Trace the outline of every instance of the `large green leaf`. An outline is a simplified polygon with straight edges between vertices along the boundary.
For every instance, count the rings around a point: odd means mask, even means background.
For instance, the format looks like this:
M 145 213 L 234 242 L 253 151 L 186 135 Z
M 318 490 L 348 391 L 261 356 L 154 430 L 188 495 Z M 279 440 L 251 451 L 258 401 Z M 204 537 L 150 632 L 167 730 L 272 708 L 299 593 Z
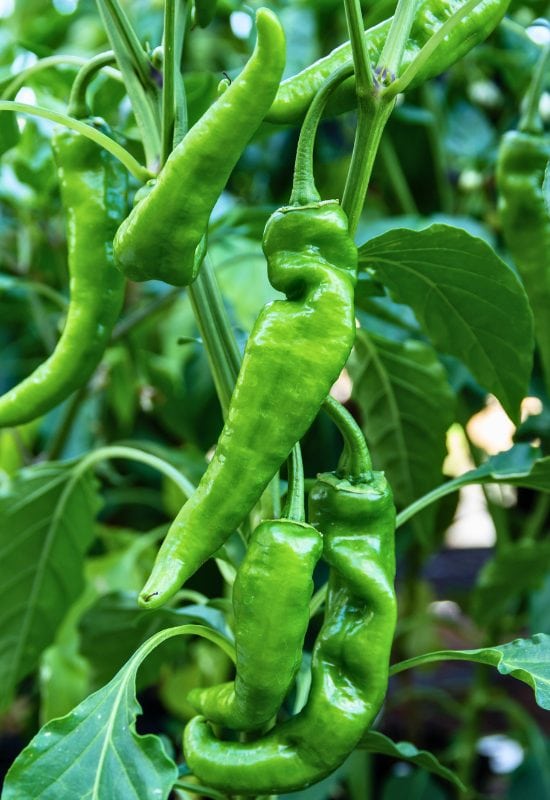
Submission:
M 458 776 L 448 768 L 442 765 L 436 757 L 429 751 L 417 749 L 411 742 L 395 742 L 379 732 L 369 730 L 364 734 L 359 747 L 373 753 L 379 753 L 403 761 L 407 761 L 415 764 L 427 771 L 437 775 L 452 783 L 463 792 L 466 788 Z
M 440 482 L 442 465 L 446 453 L 445 434 L 453 419 L 454 398 L 446 379 L 444 370 L 431 347 L 417 340 L 396 342 L 359 329 L 349 369 L 353 382 L 353 397 L 358 403 L 362 413 L 363 429 L 377 467 L 386 471 L 398 505 L 405 506 Z M 419 517 L 415 522 L 417 534 L 425 540 L 431 535 L 431 517 Z
M 0 494 L 0 684 L 2 688 L 0 707 L 8 705 L 18 682 L 36 667 L 42 651 L 52 643 L 68 609 L 83 590 L 83 567 L 84 555 L 93 538 L 93 523 L 100 504 L 93 477 L 76 472 L 73 464 L 51 464 L 24 469 Z
M 495 253 L 488 244 L 461 229 L 446 225 L 437 224 L 420 231 L 397 229 L 369 241 L 360 248 L 360 263 L 362 267 L 373 271 L 377 279 L 384 283 L 397 301 L 411 306 L 426 334 L 440 351 L 455 356 L 465 364 L 479 383 L 498 398 L 511 419 L 518 423 L 520 403 L 527 392 L 532 363 L 533 343 L 533 319 L 526 294 L 517 276 Z
M 471 611 L 474 618 L 482 625 L 489 625 L 502 617 L 525 592 L 539 588 L 548 574 L 550 562 L 550 541 L 537 541 L 527 540 L 508 543 L 499 547 L 495 555 L 483 567 L 479 575 L 472 597 Z
M 390 674 L 396 674 L 410 668 L 442 660 L 466 660 L 495 666 L 502 675 L 509 675 L 528 684 L 534 690 L 537 703 L 542 708 L 550 711 L 550 635 L 539 633 L 528 639 L 517 639 L 509 643 L 493 647 L 459 651 L 451 650 L 439 651 L 418 656 L 392 666 Z
M 55 800 L 72 797 L 100 800 L 115 797 L 127 800 L 166 800 L 177 777 L 177 768 L 165 751 L 160 739 L 154 735 L 139 736 L 135 728 L 136 716 L 142 711 L 135 697 L 136 673 L 141 663 L 151 651 L 167 639 L 180 635 L 198 635 L 213 641 L 234 658 L 231 646 L 217 633 L 198 625 L 186 625 L 159 632 L 148 640 L 106 686 L 91 695 L 66 716 L 52 721 L 42 728 L 18 757 L 7 774 L 1 800 Z

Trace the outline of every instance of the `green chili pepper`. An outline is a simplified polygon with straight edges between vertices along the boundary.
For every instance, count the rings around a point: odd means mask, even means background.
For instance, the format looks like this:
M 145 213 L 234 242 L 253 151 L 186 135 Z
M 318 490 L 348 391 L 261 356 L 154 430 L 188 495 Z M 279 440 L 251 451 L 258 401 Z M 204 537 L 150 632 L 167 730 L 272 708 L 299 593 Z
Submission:
M 124 279 L 113 265 L 112 238 L 126 211 L 127 173 L 118 160 L 83 135 L 66 129 L 54 134 L 53 145 L 60 181 L 62 202 L 65 209 L 68 246 L 68 263 L 70 278 L 70 304 L 63 332 L 53 353 L 29 376 L 0 398 L 0 426 L 12 426 L 27 422 L 49 411 L 86 383 L 99 364 L 122 306 L 124 294 Z M 104 129 L 106 124 L 94 121 Z
M 481 0 L 478 4 L 442 42 L 416 75 L 408 88 L 413 88 L 442 73 L 480 42 L 484 41 L 496 27 L 504 15 L 511 0 Z M 348 41 L 323 58 L 283 82 L 266 117 L 268 121 L 282 124 L 299 122 L 304 116 L 313 98 L 328 77 L 340 67 L 352 60 L 351 45 Z M 410 66 L 422 48 L 450 17 L 465 4 L 466 0 L 420 0 L 407 44 L 403 54 L 399 76 Z M 391 18 L 364 32 L 368 51 L 372 65 L 377 65 L 392 22 Z M 350 78 L 335 94 L 331 107 L 334 112 L 339 113 L 356 107 L 355 80 Z
M 257 11 L 257 43 L 249 62 L 238 77 L 199 120 L 171 153 L 158 177 L 150 183 L 148 193 L 140 192 L 139 201 L 117 232 L 114 244 L 117 267 L 129 278 L 136 281 L 155 279 L 177 286 L 186 286 L 196 278 L 201 262 L 194 257 L 197 246 L 205 233 L 212 210 L 247 144 L 261 123 L 275 96 L 285 64 L 285 43 L 283 31 L 275 15 L 263 7 Z
M 318 531 L 304 522 L 302 465 L 298 446 L 293 452 L 293 475 L 290 481 L 294 497 L 286 514 L 287 518 L 262 522 L 252 535 L 245 558 L 238 571 L 233 590 L 236 644 L 236 681 L 207 689 L 192 690 L 188 699 L 210 721 L 235 730 L 250 730 L 262 728 L 277 714 L 300 666 L 304 639 L 309 621 L 309 603 L 313 589 L 312 573 L 322 551 L 322 540 Z
M 508 132 L 503 138 L 499 151 L 497 167 L 497 182 L 499 194 L 499 209 L 504 239 L 521 276 L 534 314 L 536 339 L 541 359 L 547 390 L 550 394 L 550 218 L 545 195 L 544 182 L 550 159 L 550 135 L 545 132 L 538 116 L 538 103 L 545 79 L 545 69 L 550 51 L 548 46 L 541 56 L 539 67 L 534 76 L 530 100 L 518 130 Z
M 242 743 L 217 740 L 204 717 L 194 717 L 186 728 L 184 736 L 185 758 L 194 775 L 208 785 L 225 793 L 246 795 L 275 794 L 302 789 L 320 780 L 339 766 L 357 745 L 366 729 L 373 721 L 382 703 L 387 687 L 390 652 L 396 617 L 396 603 L 393 585 L 395 512 L 391 492 L 382 473 L 375 472 L 358 484 L 330 473 L 320 476 L 310 495 L 310 521 L 323 533 L 325 558 L 331 566 L 324 622 L 314 648 L 311 689 L 305 708 L 296 716 L 254 742 Z
M 194 707 L 211 721 L 236 730 L 260 729 L 276 715 L 301 663 L 301 651 L 309 620 L 309 602 L 313 589 L 312 572 L 321 555 L 322 541 L 318 532 L 308 524 L 282 519 L 264 521 L 254 532 L 244 561 L 239 569 L 233 591 L 236 634 L 236 681 L 207 689 L 192 690 L 188 699 Z
M 267 224 L 264 236 L 264 251 L 267 258 L 269 279 L 274 288 L 287 295 L 287 300 L 277 300 L 263 309 L 250 335 L 225 424 L 213 457 L 196 491 L 175 519 L 161 547 L 151 575 L 140 596 L 143 607 L 160 607 L 221 546 L 249 512 L 294 445 L 310 427 L 322 403 L 347 360 L 355 337 L 353 289 L 356 280 L 357 248 L 349 236 L 346 216 L 336 201 L 321 201 L 305 206 L 285 207 L 274 213 Z

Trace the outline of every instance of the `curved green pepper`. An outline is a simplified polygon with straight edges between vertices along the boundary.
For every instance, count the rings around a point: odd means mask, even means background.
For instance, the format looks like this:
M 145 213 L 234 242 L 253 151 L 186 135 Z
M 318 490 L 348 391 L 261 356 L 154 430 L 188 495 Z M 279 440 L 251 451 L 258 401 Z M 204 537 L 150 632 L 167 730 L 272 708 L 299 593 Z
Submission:
M 354 296 L 358 250 L 349 235 L 346 215 L 336 201 L 321 201 L 304 206 L 286 207 L 274 213 L 267 224 L 264 237 L 264 250 L 268 263 L 269 278 L 274 288 L 288 295 L 286 300 L 278 300 L 263 308 L 249 338 L 225 424 L 214 455 L 196 491 L 176 517 L 161 547 L 151 575 L 140 595 L 140 604 L 145 607 L 160 607 L 222 545 L 250 511 L 277 470 L 311 425 L 331 387 L 347 360 L 355 337 Z
M 263 727 L 276 715 L 290 687 L 301 662 L 301 652 L 309 620 L 309 603 L 313 589 L 312 572 L 321 555 L 322 541 L 320 533 L 308 524 L 287 519 L 263 521 L 252 535 L 246 556 L 238 571 L 233 590 L 236 639 L 236 676 L 233 682 L 210 688 L 193 690 L 187 699 L 210 721 L 237 730 L 251 730 Z
M 201 262 L 195 258 L 195 251 L 206 230 L 211 213 L 244 149 L 261 123 L 275 96 L 285 64 L 285 41 L 283 31 L 275 15 L 266 8 L 257 11 L 257 40 L 255 50 L 242 72 L 191 129 L 169 156 L 157 179 L 151 181 L 148 193 L 137 204 L 117 232 L 114 243 L 116 265 L 127 277 L 134 281 L 161 280 L 176 286 L 186 286 L 196 278 Z
M 36 418 L 49 411 L 86 383 L 100 362 L 121 309 L 124 296 L 124 279 L 114 267 L 112 241 L 116 230 L 126 212 L 127 172 L 119 161 L 85 136 L 69 130 L 55 132 L 53 146 L 60 182 L 61 196 L 66 215 L 70 285 L 70 304 L 63 331 L 53 353 L 30 375 L 0 398 L 0 426 L 18 425 Z M 93 120 L 104 129 L 106 124 Z
M 511 0 L 481 0 L 477 5 L 443 41 L 418 72 L 408 88 L 413 88 L 442 73 L 480 42 L 484 41 L 496 27 L 504 15 Z M 312 100 L 327 78 L 340 67 L 352 60 L 351 45 L 349 41 L 334 50 L 328 55 L 283 82 L 266 117 L 269 122 L 282 124 L 299 122 L 304 116 Z M 407 44 L 402 59 L 400 75 L 410 66 L 422 48 L 450 17 L 465 4 L 466 0 L 420 0 Z M 370 60 L 373 65 L 377 65 L 392 22 L 391 18 L 364 32 Z M 356 106 L 355 81 L 351 78 L 337 90 L 329 108 L 335 113 L 351 110 Z
M 185 758 L 194 775 L 207 784 L 228 794 L 254 795 L 284 793 L 304 788 L 320 780 L 339 766 L 358 744 L 365 730 L 373 721 L 382 703 L 387 687 L 390 652 L 396 617 L 396 604 L 393 582 L 395 570 L 394 555 L 395 512 L 391 491 L 382 473 L 371 473 L 370 477 L 357 484 L 330 474 L 320 475 L 310 495 L 310 521 L 323 533 L 325 558 L 331 566 L 324 622 L 314 648 L 311 690 L 305 707 L 297 716 L 278 726 L 257 741 L 242 743 L 217 740 L 204 717 L 196 717 L 187 725 L 184 735 Z

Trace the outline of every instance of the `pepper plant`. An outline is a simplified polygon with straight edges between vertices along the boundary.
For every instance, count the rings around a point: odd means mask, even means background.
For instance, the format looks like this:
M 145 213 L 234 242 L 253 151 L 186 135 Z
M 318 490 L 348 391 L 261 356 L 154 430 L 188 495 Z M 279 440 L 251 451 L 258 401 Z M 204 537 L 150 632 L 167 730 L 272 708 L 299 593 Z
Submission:
M 550 240 L 548 97 L 550 29 L 538 0 L 431 0 L 240 3 L 236 0 L 14 2 L 0 7 L 0 202 L 2 206 L 0 432 L 0 756 L 5 774 L 1 800 L 193 798 L 350 798 L 548 797 L 549 636 L 550 396 Z M 472 486 L 483 487 L 484 515 L 496 533 L 494 547 L 469 551 L 476 568 L 460 580 L 460 551 L 444 544 L 458 505 Z M 482 760 L 503 734 L 520 757 L 504 772 Z M 508 433 L 499 447 L 480 437 L 475 424 L 497 409 Z

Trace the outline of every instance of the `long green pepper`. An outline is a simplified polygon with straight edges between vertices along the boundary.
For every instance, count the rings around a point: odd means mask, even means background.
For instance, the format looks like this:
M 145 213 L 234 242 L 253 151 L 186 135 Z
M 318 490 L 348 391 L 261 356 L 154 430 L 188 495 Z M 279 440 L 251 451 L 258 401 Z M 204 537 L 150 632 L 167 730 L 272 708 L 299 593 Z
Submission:
M 267 223 L 263 243 L 271 285 L 288 297 L 268 305 L 261 312 L 250 335 L 224 427 L 212 459 L 195 492 L 183 507 L 171 526 L 158 554 L 152 573 L 140 595 L 140 605 L 153 608 L 164 604 L 200 566 L 217 551 L 250 511 L 295 444 L 309 428 L 348 358 L 355 336 L 354 297 L 358 250 L 349 235 L 346 215 L 336 201 L 320 201 L 304 206 L 289 206 L 276 211 Z
M 299 447 L 295 447 L 289 462 L 289 497 L 282 519 L 264 521 L 253 532 L 244 561 L 239 568 L 233 590 L 233 602 L 235 621 L 236 667 L 236 681 L 207 689 L 192 690 L 188 699 L 208 720 L 235 730 L 251 730 L 263 728 L 276 716 L 300 666 L 304 639 L 309 621 L 309 604 L 313 590 L 313 570 L 322 553 L 322 538 L 317 530 L 305 522 L 302 462 Z
M 305 708 L 297 715 L 254 742 L 240 743 L 217 740 L 205 717 L 196 717 L 187 725 L 184 735 L 185 758 L 194 775 L 210 786 L 226 793 L 247 795 L 274 794 L 299 790 L 317 782 L 337 768 L 354 749 L 378 712 L 387 688 L 390 650 L 396 621 L 394 545 L 395 513 L 391 491 L 382 473 L 374 472 L 357 483 L 333 474 L 320 475 L 310 495 L 310 521 L 323 533 L 324 557 L 331 566 L 324 622 L 313 652 L 311 689 Z
M 319 532 L 307 524 L 285 519 L 263 521 L 254 532 L 244 561 L 239 569 L 233 590 L 236 638 L 236 681 L 207 689 L 192 690 L 188 698 L 189 702 L 212 722 L 236 730 L 252 730 L 262 728 L 277 714 L 301 663 L 302 648 L 309 620 L 309 603 L 313 589 L 312 572 L 322 553 L 322 540 Z
M 511 0 L 481 0 L 478 4 L 442 42 L 416 75 L 408 88 L 413 88 L 442 73 L 479 43 L 485 40 L 500 22 Z M 352 60 L 351 45 L 348 41 L 297 74 L 283 81 L 266 118 L 269 122 L 283 124 L 299 122 L 303 118 L 313 99 L 323 84 L 336 70 Z M 466 0 L 420 0 L 417 4 L 417 9 L 407 45 L 404 51 L 399 72 L 402 75 L 432 36 L 465 4 Z M 392 23 L 390 18 L 365 31 L 365 38 L 371 63 L 377 65 Z M 353 109 L 356 105 L 355 81 L 351 78 L 337 90 L 330 108 L 337 113 Z M 381 75 L 379 79 L 386 81 L 389 77 Z
M 53 135 L 53 147 L 59 175 L 62 201 L 66 216 L 70 289 L 70 304 L 63 331 L 53 353 L 30 375 L 0 398 L 0 426 L 18 425 L 36 418 L 49 411 L 86 383 L 100 362 L 123 304 L 125 280 L 114 267 L 112 240 L 118 226 L 126 213 L 127 171 L 117 159 L 86 137 L 71 130 L 60 130 Z M 105 123 L 94 120 L 105 132 Z
M 260 125 L 275 96 L 285 64 L 285 42 L 284 33 L 276 16 L 269 9 L 261 8 L 256 14 L 257 38 L 255 50 L 242 72 L 191 129 L 169 156 L 158 177 L 150 182 L 148 194 L 139 193 L 140 200 L 118 230 L 114 242 L 116 265 L 127 277 L 134 281 L 161 280 L 176 286 L 188 286 L 196 277 L 201 264 L 194 254 L 206 231 L 211 213 L 244 149 Z

